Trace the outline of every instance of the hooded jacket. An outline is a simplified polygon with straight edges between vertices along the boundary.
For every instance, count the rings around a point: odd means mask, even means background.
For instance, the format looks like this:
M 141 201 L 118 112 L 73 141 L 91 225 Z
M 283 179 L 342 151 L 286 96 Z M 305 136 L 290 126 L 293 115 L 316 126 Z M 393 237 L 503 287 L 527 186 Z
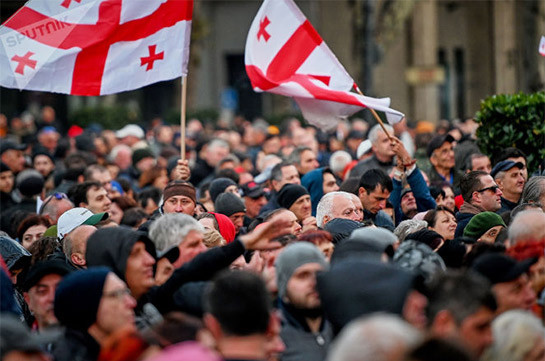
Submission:
M 226 246 L 214 248 L 198 255 L 194 259 L 175 270 L 172 276 L 162 286 L 155 286 L 137 300 L 136 315 L 141 316 L 146 313 L 150 316 L 153 312 L 146 304 L 151 303 L 162 314 L 174 310 L 176 306 L 173 295 L 182 285 L 190 282 L 210 280 L 217 272 L 227 267 L 244 252 L 245 248 L 240 241 L 236 240 Z M 114 273 L 124 280 L 127 262 L 133 247 L 137 241 L 143 241 L 146 245 L 146 249 L 155 259 L 156 255 L 154 245 L 145 234 L 123 227 L 115 227 L 111 228 L 104 228 L 97 231 L 90 237 L 87 243 L 86 258 L 88 266 L 106 266 L 111 268 Z
M 317 206 L 320 200 L 323 196 L 323 172 L 324 168 L 319 168 L 306 173 L 301 179 L 301 183 L 308 191 L 310 193 L 312 209 L 312 216 L 316 216 Z
M 484 209 L 468 202 L 464 202 L 460 208 L 459 212 L 455 216 L 457 223 L 457 227 L 455 231 L 455 238 L 461 237 L 463 236 L 463 232 L 465 228 L 473 216 L 479 213 L 484 212 Z

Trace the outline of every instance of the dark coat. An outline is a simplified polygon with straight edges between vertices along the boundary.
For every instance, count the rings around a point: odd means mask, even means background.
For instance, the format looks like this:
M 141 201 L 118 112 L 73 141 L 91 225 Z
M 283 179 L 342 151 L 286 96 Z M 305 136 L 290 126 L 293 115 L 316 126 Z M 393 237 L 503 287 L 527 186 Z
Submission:
M 97 361 L 100 351 L 100 346 L 95 339 L 86 332 L 70 329 L 66 329 L 63 337 L 58 340 L 58 342 L 53 345 L 52 354 L 54 357 L 55 361 Z

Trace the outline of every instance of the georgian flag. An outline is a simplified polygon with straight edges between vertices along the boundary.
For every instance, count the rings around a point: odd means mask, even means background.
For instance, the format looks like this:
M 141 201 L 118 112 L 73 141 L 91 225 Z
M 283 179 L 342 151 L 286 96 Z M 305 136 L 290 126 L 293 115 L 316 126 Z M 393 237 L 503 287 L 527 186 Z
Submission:
M 299 106 L 305 119 L 320 128 L 326 130 L 334 128 L 340 118 L 345 118 L 366 107 L 385 112 L 388 120 L 391 124 L 398 123 L 405 115 L 390 108 L 390 98 L 379 99 L 363 96 L 349 91 L 356 87 L 355 83 L 310 23 L 292 0 L 265 0 L 252 23 L 246 42 L 245 60 L 246 70 L 255 91 L 259 92 L 266 91 L 277 94 L 293 97 Z
M 77 95 L 105 95 L 139 88 L 149 84 L 186 75 L 188 62 L 193 0 L 31 0 L 0 27 L 0 85 L 9 88 L 44 91 Z

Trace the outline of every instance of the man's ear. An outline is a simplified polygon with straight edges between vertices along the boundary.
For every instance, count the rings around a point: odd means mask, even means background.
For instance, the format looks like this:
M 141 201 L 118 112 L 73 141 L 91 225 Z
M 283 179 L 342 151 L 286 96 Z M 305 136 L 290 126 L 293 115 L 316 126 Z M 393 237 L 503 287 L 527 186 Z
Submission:
M 504 188 L 503 183 L 503 178 L 498 178 L 494 180 L 500 189 L 501 190 L 503 191 Z
M 80 202 L 78 206 L 78 207 L 85 208 L 89 205 L 88 204 L 84 202 Z
M 432 332 L 436 334 L 441 337 L 448 337 L 454 333 L 456 329 L 456 322 L 450 311 L 443 310 L 438 312 L 432 322 L 431 327 Z
M 84 266 L 86 265 L 86 261 L 82 254 L 78 252 L 77 252 L 70 254 L 70 258 L 72 262 L 73 263 L 80 266 Z
M 330 217 L 328 215 L 324 215 L 323 219 L 322 220 L 322 226 L 323 226 L 330 221 Z
M 218 320 L 212 315 L 210 313 L 206 313 L 203 317 L 204 324 L 206 327 L 210 332 L 216 341 L 222 337 L 223 333 L 223 332 L 220 325 Z
M 29 295 L 28 292 L 23 292 L 23 296 L 25 301 L 27 304 L 28 305 L 30 305 L 29 299 Z
M 366 192 L 366 189 L 363 187 L 359 187 L 358 192 L 358 196 L 361 200 L 361 196 L 365 194 L 364 193 Z

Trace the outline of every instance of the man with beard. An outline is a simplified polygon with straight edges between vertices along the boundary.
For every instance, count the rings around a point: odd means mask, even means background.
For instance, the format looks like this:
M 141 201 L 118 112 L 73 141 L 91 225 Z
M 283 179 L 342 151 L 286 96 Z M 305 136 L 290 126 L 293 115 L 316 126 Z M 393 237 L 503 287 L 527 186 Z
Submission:
M 326 353 L 333 336 L 332 329 L 328 321 L 324 318 L 320 299 L 316 287 L 316 273 L 327 269 L 328 265 L 323 255 L 317 247 L 310 243 L 304 242 L 297 242 L 286 247 L 279 255 L 275 262 L 277 278 L 278 294 L 279 298 L 278 305 L 283 317 L 282 322 L 281 337 L 286 346 L 282 357 L 282 361 L 301 360 L 325 360 Z

